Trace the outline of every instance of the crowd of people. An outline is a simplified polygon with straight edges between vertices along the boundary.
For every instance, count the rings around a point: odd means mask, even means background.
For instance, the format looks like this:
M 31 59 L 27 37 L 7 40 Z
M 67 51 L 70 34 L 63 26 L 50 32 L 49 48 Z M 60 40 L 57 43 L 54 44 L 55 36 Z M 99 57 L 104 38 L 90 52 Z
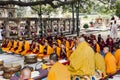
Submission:
M 45 36 L 41 38 L 36 38 L 31 42 L 24 39 L 22 41 L 17 39 L 11 39 L 5 38 L 2 43 L 2 50 L 7 53 L 9 54 L 10 53 L 18 54 L 24 56 L 28 54 L 36 54 L 37 56 L 42 58 L 47 55 L 48 56 L 50 56 L 50 59 L 50 60 L 54 60 L 51 62 L 53 65 L 48 74 L 48 80 L 66 80 L 66 78 L 68 78 L 67 80 L 70 80 L 70 75 L 74 75 L 87 76 L 89 77 L 94 75 L 96 71 L 100 70 L 99 71 L 102 73 L 102 78 L 106 77 L 107 75 L 111 75 L 117 72 L 120 68 L 120 39 L 118 38 L 114 39 L 108 35 L 106 40 L 105 41 L 100 33 L 98 36 L 91 34 L 89 35 L 83 34 L 79 37 L 66 37 L 62 35 L 61 36 L 57 36 L 57 35 L 53 37 L 54 36 L 48 35 L 47 37 Z M 71 62 L 70 63 L 68 66 L 66 66 L 62 65 L 61 63 L 57 62 L 60 59 L 65 59 Z M 55 56 L 53 58 L 51 55 Z M 67 72 L 67 74 L 69 75 L 65 76 Z M 61 74 L 58 76 L 56 75 Z M 61 79 L 58 79 L 59 78 Z

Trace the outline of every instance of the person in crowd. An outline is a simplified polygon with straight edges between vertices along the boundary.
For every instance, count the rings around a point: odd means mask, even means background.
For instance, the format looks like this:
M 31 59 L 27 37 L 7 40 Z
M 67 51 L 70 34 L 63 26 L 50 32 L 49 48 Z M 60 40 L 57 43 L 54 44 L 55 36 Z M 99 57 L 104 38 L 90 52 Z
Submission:
M 67 55 L 66 55 L 68 50 L 65 45 L 65 44 L 62 43 L 61 45 L 60 58 L 63 59 L 67 59 Z
M 19 44 L 17 44 L 18 46 L 16 47 L 18 47 L 14 52 L 14 53 L 19 54 L 21 54 L 18 52 L 22 51 L 22 45 L 23 47 L 22 43 L 23 45 L 22 41 L 19 41 Z
M 106 40 L 106 47 L 107 45 L 110 49 L 110 52 L 113 52 L 113 48 L 114 42 L 112 38 L 110 36 L 109 34 Z
M 58 55 L 56 53 L 52 53 L 51 55 L 50 53 L 50 62 L 52 65 L 52 66 L 49 71 L 48 75 L 47 80 L 70 80 L 71 78 L 70 74 L 67 68 L 67 67 L 62 64 L 58 62 Z
M 117 32 L 118 27 L 116 23 L 116 20 L 115 20 L 113 25 L 114 29 L 114 34 L 113 32 L 114 36 L 113 38 L 116 39 L 118 35 L 118 30 Z
M 117 69 L 120 70 L 120 42 L 116 48 L 116 52 L 115 50 L 114 56 L 116 60 Z
M 92 48 L 90 46 L 85 40 L 82 36 L 80 39 L 79 37 L 79 42 L 77 47 L 71 55 L 69 59 L 70 61 L 70 66 L 69 64 L 68 69 L 72 75 L 81 75 L 82 76 L 86 75 L 90 76 L 94 75 L 95 71 L 95 66 L 94 62 L 95 64 L 94 60 L 95 62 L 94 57 L 94 52 Z
M 98 37 L 98 44 L 100 42 L 102 38 L 101 34 L 99 34 Z
M 103 77 L 106 77 L 106 70 L 104 58 L 98 51 L 97 52 L 95 48 L 95 68 L 96 70 L 100 70 L 103 74 L 102 78 Z
M 117 70 L 116 61 L 115 57 L 113 56 L 109 49 L 109 47 L 104 47 L 103 51 L 105 54 L 105 60 L 106 70 L 106 74 L 109 75 L 116 73 Z
M 55 52 L 58 56 L 60 59 L 60 54 L 61 48 L 55 43 L 53 43 L 54 54 Z
M 32 79 L 31 78 L 31 72 L 30 68 L 26 67 L 22 69 L 20 73 L 20 77 L 19 80 L 34 80 Z
M 96 40 L 93 40 L 93 49 L 97 49 L 94 51 L 98 51 L 96 52 L 100 53 L 100 47 Z
M 34 52 L 36 48 L 36 41 L 35 43 L 34 39 L 30 45 L 30 49 L 26 52 L 28 53 L 29 53 L 29 54 Z

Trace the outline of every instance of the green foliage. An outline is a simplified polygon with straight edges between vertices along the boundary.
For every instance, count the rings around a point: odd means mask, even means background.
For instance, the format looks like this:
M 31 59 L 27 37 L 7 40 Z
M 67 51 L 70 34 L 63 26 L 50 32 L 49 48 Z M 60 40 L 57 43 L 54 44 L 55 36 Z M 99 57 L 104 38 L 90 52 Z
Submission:
M 88 16 L 86 15 L 82 18 L 88 18 Z
M 120 19 L 120 0 L 117 0 L 116 3 L 116 14 Z
M 24 15 L 26 12 L 26 8 L 24 7 L 18 7 L 16 8 L 17 16 L 20 17 L 24 17 Z
M 86 29 L 90 27 L 89 26 L 88 24 L 84 24 L 83 27 L 84 28 Z
M 33 6 L 31 7 L 34 12 L 35 13 L 40 14 L 40 6 L 41 8 L 42 14 L 46 15 L 50 15 L 52 12 L 56 12 L 56 9 L 54 9 L 49 5 L 41 5 L 43 6 L 38 5 L 37 6 Z

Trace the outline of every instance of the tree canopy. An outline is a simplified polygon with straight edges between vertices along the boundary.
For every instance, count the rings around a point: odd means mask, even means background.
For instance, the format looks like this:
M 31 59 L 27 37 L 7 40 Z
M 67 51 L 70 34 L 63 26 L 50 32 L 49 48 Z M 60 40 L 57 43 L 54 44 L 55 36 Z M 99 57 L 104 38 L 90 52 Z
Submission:
M 72 4 L 77 5 L 76 2 L 77 4 L 78 0 L 0 0 L 0 5 L 2 6 L 10 4 L 21 6 L 21 7 L 32 6 L 32 9 L 38 11 L 39 10 L 39 6 L 42 5 L 44 10 L 43 13 L 45 10 L 46 14 L 50 13 L 50 12 L 55 10 L 55 8 L 57 8 L 61 6 L 63 7 L 63 12 L 67 11 L 71 11 L 71 6 Z M 120 7 L 119 9 L 120 5 L 118 4 L 120 4 L 120 0 L 79 0 L 80 2 L 80 9 L 79 11 L 83 13 L 89 13 L 93 10 L 94 10 L 100 13 L 106 13 L 104 14 L 112 13 L 116 13 L 116 15 L 119 15 L 120 9 L 119 11 Z M 36 8 L 37 6 L 38 8 L 38 10 Z

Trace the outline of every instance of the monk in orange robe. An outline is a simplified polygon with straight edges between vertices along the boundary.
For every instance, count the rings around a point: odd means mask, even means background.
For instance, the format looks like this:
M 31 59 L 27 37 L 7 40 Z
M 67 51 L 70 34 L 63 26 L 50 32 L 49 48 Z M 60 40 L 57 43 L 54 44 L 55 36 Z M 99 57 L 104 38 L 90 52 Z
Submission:
M 53 47 L 54 51 L 52 51 L 58 55 L 58 57 L 60 57 L 60 53 L 61 49 L 56 43 L 53 43 Z
M 34 53 L 36 48 L 36 42 L 34 41 L 33 40 L 31 44 L 30 45 L 30 49 L 26 52 L 28 53 L 31 54 L 29 53 Z
M 93 41 L 94 45 L 94 47 L 93 45 L 94 49 L 97 49 L 95 51 L 99 53 L 100 53 L 100 47 L 96 40 Z
M 120 48 L 119 48 L 115 51 L 114 55 L 117 62 L 117 69 L 120 70 Z
M 62 43 L 61 45 L 60 58 L 63 59 L 67 59 L 67 54 L 68 48 L 66 48 L 65 44 Z
M 18 49 L 15 50 L 14 53 L 19 54 L 21 53 L 19 53 L 22 49 L 22 42 L 20 41 L 19 40 Z
M 26 55 L 28 50 L 29 50 L 30 46 L 29 42 L 27 41 L 25 41 L 24 44 L 24 49 L 21 53 L 21 55 Z
M 4 39 L 2 43 L 2 51 L 6 51 L 7 46 L 9 42 L 9 40 L 8 39 Z
M 14 40 L 12 39 L 10 39 L 9 42 L 10 43 L 12 44 L 10 45 L 8 50 L 6 50 L 10 52 L 14 45 Z
M 106 70 L 106 74 L 110 75 L 116 73 L 117 70 L 116 61 L 115 57 L 109 52 L 109 47 L 104 47 L 103 51 L 105 54 L 105 60 Z
M 40 45 L 39 43 L 39 52 L 37 56 L 39 57 L 43 57 L 44 55 L 44 47 L 45 49 L 44 41 L 41 41 Z M 47 51 L 47 50 L 46 49 L 46 51 Z
M 52 45 L 48 45 L 47 48 L 47 55 L 51 55 L 49 54 L 53 53 L 54 49 L 53 51 Z
M 60 47 L 62 42 L 61 41 L 59 38 L 57 41 L 58 46 Z
M 50 63 L 53 65 L 49 71 L 48 75 L 47 80 L 70 80 L 71 79 L 70 74 L 67 68 L 67 67 L 62 64 L 58 62 L 56 61 L 58 61 L 58 57 L 56 53 L 54 53 L 50 55 Z
M 17 46 L 17 41 L 15 39 L 13 42 L 13 46 L 10 51 L 13 52 L 14 52 L 14 50 Z

